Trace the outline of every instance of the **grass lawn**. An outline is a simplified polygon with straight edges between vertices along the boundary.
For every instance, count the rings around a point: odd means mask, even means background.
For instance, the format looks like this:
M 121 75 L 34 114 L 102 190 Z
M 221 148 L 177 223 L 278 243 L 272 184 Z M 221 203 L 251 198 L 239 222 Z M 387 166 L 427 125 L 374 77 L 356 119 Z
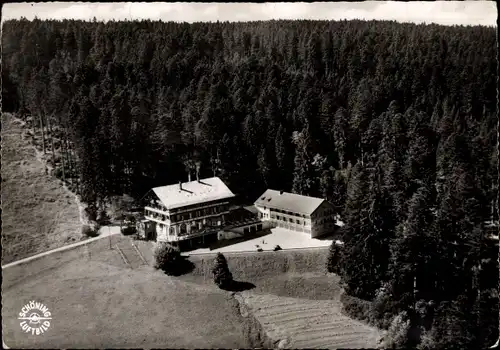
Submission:
M 2 167 L 1 171 L 2 181 L 1 191 L 2 199 L 2 265 L 77 241 L 81 239 L 81 228 L 78 208 L 73 195 L 61 186 L 59 181 L 45 173 L 45 167 L 36 157 L 35 150 L 28 138 L 23 138 L 23 127 L 7 113 L 2 113 Z
M 3 302 L 2 317 L 4 343 L 11 348 L 149 348 L 153 347 L 174 348 L 247 348 L 252 346 L 246 341 L 245 329 L 235 301 L 229 294 L 211 285 L 200 285 L 169 277 L 147 266 L 136 269 L 126 268 L 115 250 L 103 250 L 89 258 L 80 258 L 55 269 L 41 272 L 31 279 L 4 289 L 2 295 Z M 50 329 L 42 335 L 27 335 L 22 332 L 17 316 L 22 306 L 33 299 L 45 304 L 53 314 Z M 9 268 L 2 272 L 9 275 Z
M 330 347 L 349 346 L 354 347 L 375 346 L 379 331 L 340 314 L 339 300 L 341 291 L 337 276 L 323 272 L 327 249 L 253 253 L 236 253 L 226 255 L 236 281 L 252 283 L 254 288 L 232 296 L 214 285 L 210 271 L 213 256 L 196 255 L 189 258 L 195 266 L 191 273 L 178 277 L 169 277 L 151 267 L 151 242 L 134 242 L 150 265 L 127 268 L 118 251 L 109 249 L 108 238 L 103 238 L 87 246 L 42 258 L 36 261 L 3 270 L 2 316 L 4 341 L 10 348 L 121 348 L 125 347 L 150 348 L 159 347 L 182 348 L 247 348 L 259 346 L 259 341 L 270 341 L 268 346 L 275 347 L 280 340 L 288 340 L 288 347 L 308 348 L 321 345 Z M 50 329 L 43 335 L 28 335 L 22 332 L 17 316 L 22 306 L 32 300 L 42 302 L 51 310 L 53 318 Z M 129 257 L 135 250 L 125 249 L 126 244 L 131 244 L 130 237 L 114 236 L 112 246 L 119 245 Z M 242 317 L 242 307 L 246 307 L 252 316 Z

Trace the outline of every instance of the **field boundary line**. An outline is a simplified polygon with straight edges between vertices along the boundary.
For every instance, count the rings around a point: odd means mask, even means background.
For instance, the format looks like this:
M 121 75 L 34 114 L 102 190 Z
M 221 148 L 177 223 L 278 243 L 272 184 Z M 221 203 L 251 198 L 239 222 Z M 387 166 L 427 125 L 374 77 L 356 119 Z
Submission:
M 144 264 L 149 266 L 149 265 L 138 248 L 132 241 L 131 244 L 139 256 L 141 260 L 142 260 Z
M 131 268 L 131 266 L 127 259 L 126 258 L 123 252 L 118 245 L 115 245 L 115 247 L 118 251 L 123 260 L 128 267 Z

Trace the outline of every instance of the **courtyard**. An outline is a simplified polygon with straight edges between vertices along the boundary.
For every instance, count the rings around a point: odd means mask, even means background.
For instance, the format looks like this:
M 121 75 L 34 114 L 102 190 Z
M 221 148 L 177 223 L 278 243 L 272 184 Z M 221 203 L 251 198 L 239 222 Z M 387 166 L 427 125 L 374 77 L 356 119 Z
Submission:
M 192 255 L 219 252 L 223 253 L 232 252 L 256 251 L 259 247 L 264 251 L 272 251 L 277 244 L 283 249 L 318 248 L 330 246 L 334 238 L 330 236 L 319 238 L 311 238 L 309 234 L 301 232 L 297 232 L 282 228 L 273 228 L 249 237 L 238 239 L 223 241 L 218 242 L 218 247 L 214 248 L 201 248 L 188 252 Z

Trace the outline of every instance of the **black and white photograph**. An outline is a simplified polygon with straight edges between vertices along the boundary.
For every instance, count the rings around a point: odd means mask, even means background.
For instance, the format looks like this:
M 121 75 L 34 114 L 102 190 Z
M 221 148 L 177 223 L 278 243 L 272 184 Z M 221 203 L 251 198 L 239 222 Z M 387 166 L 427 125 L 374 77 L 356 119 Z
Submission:
M 491 349 L 499 347 L 499 158 L 497 2 L 491 1 L 368 1 L 360 2 L 219 3 L 163 2 L 23 2 L 1 4 L 1 151 L 2 339 L 4 349 L 254 349 Z

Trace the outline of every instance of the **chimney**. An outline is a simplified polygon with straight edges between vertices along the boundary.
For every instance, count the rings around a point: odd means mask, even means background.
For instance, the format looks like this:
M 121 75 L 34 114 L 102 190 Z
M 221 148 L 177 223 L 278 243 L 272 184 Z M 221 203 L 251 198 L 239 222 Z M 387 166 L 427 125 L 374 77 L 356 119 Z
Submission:
M 182 192 L 182 181 L 179 181 L 179 188 Z
M 199 175 L 199 164 L 196 164 L 196 178 L 198 182 L 200 182 Z
M 191 175 L 189 171 L 188 176 L 188 182 L 191 182 Z

